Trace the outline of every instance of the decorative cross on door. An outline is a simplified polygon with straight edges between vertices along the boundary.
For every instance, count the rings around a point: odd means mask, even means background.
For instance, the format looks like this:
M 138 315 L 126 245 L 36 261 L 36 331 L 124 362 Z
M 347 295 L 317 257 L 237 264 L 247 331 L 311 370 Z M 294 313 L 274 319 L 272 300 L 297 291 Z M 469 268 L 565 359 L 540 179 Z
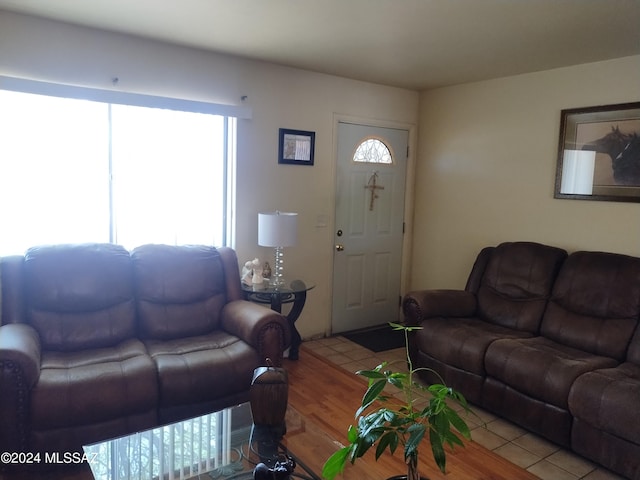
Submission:
M 364 188 L 369 190 L 371 194 L 370 204 L 369 206 L 369 210 L 372 211 L 374 206 L 374 200 L 379 197 L 375 190 L 381 190 L 385 187 L 377 184 L 378 173 L 376 170 L 372 175 L 367 183 Z

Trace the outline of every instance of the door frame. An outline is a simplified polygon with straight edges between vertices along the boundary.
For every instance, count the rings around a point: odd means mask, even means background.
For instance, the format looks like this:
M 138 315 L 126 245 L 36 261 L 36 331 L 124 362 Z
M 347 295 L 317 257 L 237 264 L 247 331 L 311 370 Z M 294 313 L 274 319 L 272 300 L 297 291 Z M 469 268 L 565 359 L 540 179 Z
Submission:
M 327 278 L 328 291 L 332 296 L 333 288 L 333 279 L 335 247 L 335 233 L 336 225 L 335 220 L 337 185 L 338 139 L 339 122 L 351 123 L 374 127 L 400 129 L 408 131 L 409 154 L 407 158 L 407 164 L 404 201 L 404 232 L 402 244 L 402 257 L 400 287 L 400 295 L 407 293 L 411 272 L 412 243 L 414 212 L 416 158 L 417 142 L 417 128 L 415 124 L 382 120 L 334 113 L 333 118 L 332 160 L 331 167 L 332 185 L 331 208 L 332 215 L 329 224 L 329 247 L 332 259 Z M 331 336 L 332 330 L 331 306 L 324 330 L 325 336 Z M 331 301 L 333 306 L 333 299 L 331 295 Z

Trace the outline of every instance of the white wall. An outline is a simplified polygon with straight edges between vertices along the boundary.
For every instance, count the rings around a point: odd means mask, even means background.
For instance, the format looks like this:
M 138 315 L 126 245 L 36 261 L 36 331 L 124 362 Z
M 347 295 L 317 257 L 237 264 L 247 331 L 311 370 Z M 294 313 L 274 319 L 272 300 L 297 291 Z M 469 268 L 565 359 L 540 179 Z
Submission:
M 426 91 L 421 94 L 414 225 L 411 288 L 463 288 L 475 257 L 482 247 L 506 241 L 527 240 L 550 244 L 572 251 L 581 249 L 610 251 L 640 256 L 640 204 L 553 199 L 561 109 L 640 101 L 640 55 L 626 58 Z
M 14 14 L 0 12 L 0 75 L 86 86 L 236 105 L 247 105 L 254 111 L 252 120 L 240 120 L 238 126 L 238 161 L 237 250 L 241 263 L 256 256 L 271 260 L 272 251 L 257 246 L 257 212 L 272 210 L 295 211 L 299 213 L 299 245 L 285 252 L 285 271 L 297 273 L 317 285 L 310 293 L 298 327 L 304 338 L 326 333 L 330 325 L 331 299 L 331 268 L 333 256 L 334 178 L 334 125 L 337 114 L 378 122 L 407 125 L 417 125 L 419 97 L 418 92 L 382 86 L 211 53 Z M 279 127 L 316 131 L 315 167 L 277 165 L 277 140 Z M 316 227 L 317 216 L 326 216 L 330 223 L 325 227 Z M 117 88 L 112 85 L 112 77 L 119 77 Z M 244 94 L 249 98 L 243 103 L 240 99 Z

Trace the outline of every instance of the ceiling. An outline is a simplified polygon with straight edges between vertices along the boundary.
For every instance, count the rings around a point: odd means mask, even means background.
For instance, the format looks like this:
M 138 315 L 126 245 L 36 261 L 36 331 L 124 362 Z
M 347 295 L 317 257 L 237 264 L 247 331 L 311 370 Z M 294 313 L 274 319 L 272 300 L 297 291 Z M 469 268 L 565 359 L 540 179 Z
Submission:
M 640 54 L 640 0 L 0 0 L 0 9 L 39 16 L 258 60 L 382 84 L 420 90 Z

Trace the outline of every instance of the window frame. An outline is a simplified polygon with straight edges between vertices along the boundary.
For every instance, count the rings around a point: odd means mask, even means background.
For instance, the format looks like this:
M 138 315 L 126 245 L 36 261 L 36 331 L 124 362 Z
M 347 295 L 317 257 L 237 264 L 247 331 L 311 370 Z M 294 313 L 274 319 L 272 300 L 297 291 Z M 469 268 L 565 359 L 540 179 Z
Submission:
M 251 109 L 245 106 L 238 106 L 126 92 L 60 84 L 4 76 L 0 76 L 0 90 L 55 97 L 90 101 L 99 103 L 125 105 L 215 115 L 224 117 L 223 138 L 225 157 L 223 172 L 225 177 L 222 197 L 224 202 L 222 232 L 222 246 L 235 247 L 236 176 L 237 119 L 249 119 L 253 116 Z M 109 203 L 110 217 L 108 221 L 109 241 L 113 244 L 115 237 L 113 214 L 113 200 L 111 196 L 111 187 L 109 187 L 110 193 Z M 116 78 L 114 84 L 118 83 Z

